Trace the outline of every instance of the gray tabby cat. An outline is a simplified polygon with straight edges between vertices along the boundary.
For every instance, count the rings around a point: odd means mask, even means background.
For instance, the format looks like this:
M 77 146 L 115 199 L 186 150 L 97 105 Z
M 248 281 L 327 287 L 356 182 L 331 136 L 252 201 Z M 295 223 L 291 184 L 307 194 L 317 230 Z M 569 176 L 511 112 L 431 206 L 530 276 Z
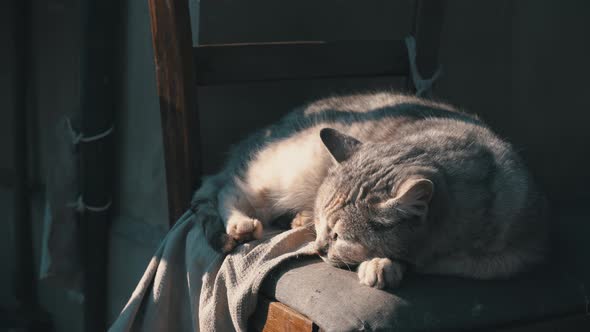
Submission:
M 223 252 L 229 252 L 240 242 L 261 238 L 264 227 L 280 216 L 293 213 L 292 227 L 315 227 L 317 252 L 325 261 L 335 266 L 357 265 L 361 284 L 379 288 L 396 287 L 409 267 L 420 273 L 444 274 L 484 279 L 509 277 L 541 261 L 545 253 L 548 231 L 543 197 L 538 194 L 524 165 L 509 144 L 499 138 L 481 121 L 448 105 L 397 94 L 383 92 L 330 98 L 315 102 L 290 114 L 274 125 L 253 135 L 235 147 L 225 168 L 218 174 L 205 179 L 193 202 L 201 203 L 202 211 L 223 221 L 226 234 L 222 236 Z

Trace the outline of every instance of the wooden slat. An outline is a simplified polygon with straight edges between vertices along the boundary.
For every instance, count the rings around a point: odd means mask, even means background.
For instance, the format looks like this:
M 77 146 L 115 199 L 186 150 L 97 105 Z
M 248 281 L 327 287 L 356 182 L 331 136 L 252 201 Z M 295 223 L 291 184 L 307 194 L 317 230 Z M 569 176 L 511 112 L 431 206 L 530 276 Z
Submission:
M 344 41 L 326 42 L 320 41 L 272 43 L 240 44 L 206 45 L 199 46 L 194 49 L 195 65 L 198 69 L 197 76 L 197 85 L 210 85 L 265 81 L 350 77 L 394 76 L 407 75 L 408 71 L 407 51 L 403 42 L 395 40 L 387 41 Z
M 261 296 L 259 298 L 256 311 L 249 321 L 249 330 L 252 331 L 275 332 L 304 332 L 319 331 L 319 328 L 310 319 L 287 306 L 279 302 Z
M 200 174 L 200 146 L 197 141 L 200 137 L 194 80 L 194 71 L 192 55 L 192 41 L 188 5 L 188 1 L 178 0 L 149 0 L 153 47 L 156 67 L 157 85 L 160 107 L 163 136 L 168 198 L 169 218 L 171 226 L 189 206 L 192 193 L 197 183 L 197 179 Z

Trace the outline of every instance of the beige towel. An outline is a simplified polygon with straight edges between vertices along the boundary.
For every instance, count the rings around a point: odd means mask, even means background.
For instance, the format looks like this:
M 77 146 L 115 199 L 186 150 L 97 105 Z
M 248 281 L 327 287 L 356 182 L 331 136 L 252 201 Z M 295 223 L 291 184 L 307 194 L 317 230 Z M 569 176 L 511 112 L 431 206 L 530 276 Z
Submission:
M 225 257 L 217 253 L 208 245 L 198 216 L 187 211 L 179 220 L 166 237 L 149 264 L 144 274 L 123 311 L 111 327 L 110 331 L 200 331 L 246 331 L 248 317 L 255 311 L 259 289 L 265 276 L 281 262 L 291 257 L 314 253 L 310 243 L 314 238 L 312 233 L 305 229 L 296 229 L 284 232 L 266 239 L 239 246 L 233 253 Z
M 245 244 L 237 248 L 235 252 L 227 256 L 204 275 L 201 293 L 199 311 L 201 331 L 229 331 L 233 329 L 241 331 L 246 331 L 248 317 L 256 310 L 257 296 L 264 277 L 277 265 L 287 259 L 295 256 L 313 254 L 314 250 L 311 242 L 315 236 L 308 230 L 300 228 L 281 233 L 268 239 Z

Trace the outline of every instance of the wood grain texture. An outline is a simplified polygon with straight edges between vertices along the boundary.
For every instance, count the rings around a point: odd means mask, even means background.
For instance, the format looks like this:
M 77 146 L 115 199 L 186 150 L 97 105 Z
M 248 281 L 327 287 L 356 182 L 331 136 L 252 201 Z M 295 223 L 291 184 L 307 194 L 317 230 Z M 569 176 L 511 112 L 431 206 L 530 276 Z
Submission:
M 201 172 L 200 164 L 199 127 L 196 98 L 192 52 L 192 42 L 188 2 L 181 0 L 149 0 L 154 57 L 156 68 L 157 87 L 159 100 L 163 135 L 170 225 L 174 223 L 184 212 L 189 206 L 192 193 L 197 184 L 197 180 Z
M 310 319 L 287 306 L 279 302 L 271 300 L 260 295 L 258 302 L 257 309 L 253 316 L 249 319 L 249 330 L 252 331 L 277 332 L 304 332 L 319 331 L 319 328 Z
M 336 41 L 332 42 L 314 41 L 238 44 L 206 45 L 195 47 L 194 54 L 195 67 L 199 68 L 196 79 L 198 85 L 208 85 L 242 83 L 262 81 L 271 81 L 349 77 L 399 76 L 408 74 L 408 64 L 406 47 L 402 40 L 368 40 L 366 41 Z

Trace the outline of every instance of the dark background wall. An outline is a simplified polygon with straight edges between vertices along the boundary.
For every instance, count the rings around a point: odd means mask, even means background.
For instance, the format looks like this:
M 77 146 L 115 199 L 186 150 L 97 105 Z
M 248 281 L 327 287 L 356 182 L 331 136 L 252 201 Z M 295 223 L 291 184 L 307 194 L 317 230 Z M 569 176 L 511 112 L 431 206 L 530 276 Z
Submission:
M 590 197 L 584 185 L 589 180 L 585 165 L 589 162 L 589 141 L 588 126 L 590 102 L 586 97 L 590 91 L 590 87 L 584 80 L 590 73 L 588 33 L 590 29 L 590 3 L 582 1 L 570 1 L 564 2 L 527 0 L 523 1 L 503 1 L 485 2 L 451 1 L 445 31 L 442 62 L 447 70 L 437 90 L 438 95 L 482 115 L 499 133 L 511 140 L 528 162 L 530 167 L 554 202 L 565 206 L 585 201 Z
M 590 4 L 582 0 L 562 2 L 548 0 L 488 1 L 450 0 L 442 36 L 441 57 L 444 73 L 435 90 L 436 96 L 480 115 L 503 136 L 511 140 L 527 161 L 540 182 L 556 203 L 578 206 L 590 196 L 586 189 L 589 133 L 587 129 L 590 109 L 588 78 L 590 74 L 590 46 L 587 35 L 590 30 Z M 147 1 L 125 1 L 120 66 L 121 95 L 116 125 L 117 200 L 111 232 L 108 275 L 109 319 L 114 320 L 124 305 L 166 229 L 167 217 L 162 148 Z M 192 17 L 200 16 L 198 28 L 193 21 L 194 40 L 203 43 L 289 40 L 386 39 L 403 37 L 410 29 L 409 15 L 412 1 L 352 1 L 346 0 L 279 2 L 271 0 L 244 1 L 230 0 L 219 1 L 191 0 Z M 43 190 L 49 139 L 57 116 L 76 109 L 78 101 L 80 26 L 78 0 L 34 0 L 32 73 L 30 78 L 33 97 L 30 106 L 31 158 L 34 186 L 33 222 L 37 257 L 39 252 Z M 292 107 L 326 94 L 399 86 L 400 80 L 383 78 L 376 80 L 313 81 L 205 88 L 198 91 L 203 136 L 204 170 L 214 172 L 224 158 L 228 146 L 252 130 L 278 118 Z M 40 303 L 51 314 L 59 331 L 81 331 L 81 304 L 79 296 L 47 282 L 39 282 Z M 11 170 L 11 130 L 13 62 L 10 43 L 0 53 L 0 170 Z M 10 1 L 1 1 L 0 6 L 0 38 L 10 41 L 13 14 Z M 7 222 L 0 224 L 0 259 L 11 263 L 11 225 Z M 0 183 L 0 214 L 9 221 L 11 213 L 11 190 L 5 183 Z M 0 273 L 0 305 L 11 305 L 10 273 Z
M 0 40 L 5 41 L 3 51 L 0 52 L 0 99 L 0 175 L 0 210 L 7 220 L 3 225 L 0 231 L 0 259 L 11 267 L 13 263 L 13 257 L 10 250 L 12 246 L 12 234 L 13 232 L 10 221 L 12 217 L 12 196 L 10 192 L 6 187 L 9 181 L 10 177 L 9 171 L 13 168 L 12 158 L 13 150 L 12 110 L 14 106 L 13 96 L 14 92 L 12 83 L 13 73 L 12 66 L 8 65 L 14 62 L 14 54 L 15 48 L 12 35 L 13 31 L 12 4 L 9 2 L 1 2 L 0 5 Z M 14 301 L 12 296 L 10 287 L 0 287 L 0 298 L 3 303 L 10 303 Z M 0 273 L 0 284 L 5 285 L 11 285 L 13 279 L 11 273 Z

